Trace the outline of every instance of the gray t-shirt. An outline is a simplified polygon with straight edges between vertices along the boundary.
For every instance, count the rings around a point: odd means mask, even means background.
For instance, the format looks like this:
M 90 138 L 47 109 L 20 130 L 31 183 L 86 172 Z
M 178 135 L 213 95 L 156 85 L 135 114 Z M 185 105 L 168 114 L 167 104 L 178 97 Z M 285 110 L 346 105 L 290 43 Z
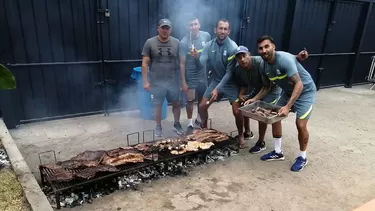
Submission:
M 149 57 L 151 61 L 149 73 L 149 80 L 150 84 L 155 84 L 160 85 L 163 83 L 167 84 L 179 82 L 176 75 L 176 71 L 179 70 L 178 57 L 179 59 L 179 40 L 171 36 L 167 42 L 162 42 L 158 39 L 158 35 L 153 37 L 148 39 L 145 43 L 142 51 L 142 55 Z
M 186 81 L 190 89 L 191 88 L 197 88 L 198 84 L 201 83 L 207 84 L 207 79 L 205 69 L 201 64 L 198 59 L 196 59 L 190 55 L 192 44 L 193 44 L 195 49 L 197 50 L 200 55 L 205 45 L 211 40 L 211 36 L 208 32 L 200 31 L 198 37 L 190 37 L 190 34 L 186 35 L 181 41 L 180 44 L 179 55 L 184 57 L 184 54 L 186 58 L 185 67 L 185 75 Z
M 263 59 L 259 56 L 251 56 L 251 65 L 250 69 L 244 69 L 238 64 L 237 63 L 235 69 L 234 73 L 233 78 L 237 85 L 241 87 L 248 87 L 250 91 L 249 96 L 250 98 L 255 97 L 256 93 L 257 95 L 264 85 L 265 80 L 262 76 L 260 70 L 261 72 L 261 66 L 265 64 L 264 63 Z M 280 87 L 279 87 L 275 84 L 271 82 L 272 86 L 270 92 L 271 93 L 276 93 L 280 92 Z M 267 83 L 269 83 L 268 81 L 267 79 Z

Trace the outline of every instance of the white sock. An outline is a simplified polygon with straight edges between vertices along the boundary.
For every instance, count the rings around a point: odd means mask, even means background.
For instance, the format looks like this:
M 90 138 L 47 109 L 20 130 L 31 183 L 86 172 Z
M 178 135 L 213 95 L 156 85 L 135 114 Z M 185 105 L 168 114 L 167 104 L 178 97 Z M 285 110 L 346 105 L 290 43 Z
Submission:
M 193 120 L 192 119 L 188 119 L 189 123 L 188 125 L 191 126 L 193 126 Z
M 300 156 L 305 159 L 306 159 L 307 153 L 306 151 L 300 151 L 299 155 L 297 156 Z
M 281 138 L 275 138 L 274 141 L 274 148 L 276 153 L 280 153 L 281 151 Z

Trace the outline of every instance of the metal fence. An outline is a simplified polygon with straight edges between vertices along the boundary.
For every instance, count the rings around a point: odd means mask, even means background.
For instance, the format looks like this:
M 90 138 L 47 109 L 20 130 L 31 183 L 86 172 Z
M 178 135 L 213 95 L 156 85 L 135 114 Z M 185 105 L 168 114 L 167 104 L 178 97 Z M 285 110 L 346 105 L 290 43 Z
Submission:
M 20 123 L 49 119 L 97 113 L 106 113 L 116 110 L 136 109 L 137 105 L 134 100 L 136 91 L 135 83 L 130 77 L 133 67 L 141 65 L 141 50 L 146 39 L 156 34 L 156 23 L 162 17 L 170 18 L 173 24 L 173 36 L 180 39 L 187 33 L 184 15 L 190 12 L 197 13 L 203 29 L 212 35 L 217 19 L 226 18 L 231 22 L 231 38 L 239 44 L 247 45 L 256 55 L 256 37 L 267 33 L 275 38 L 277 49 L 296 53 L 305 47 L 310 52 L 310 58 L 303 64 L 312 75 L 318 87 L 327 87 L 344 85 L 350 88 L 353 84 L 365 82 L 371 63 L 371 56 L 375 54 L 375 44 L 372 40 L 375 36 L 375 18 L 374 1 L 314 0 L 198 0 L 185 1 L 181 0 L 82 0 L 78 1 L 68 0 L 34 0 L 30 1 L 12 0 L 1 0 L 0 6 L 0 62 L 6 65 L 15 75 L 18 86 L 17 90 L 0 92 L 0 106 L 7 126 L 12 128 Z

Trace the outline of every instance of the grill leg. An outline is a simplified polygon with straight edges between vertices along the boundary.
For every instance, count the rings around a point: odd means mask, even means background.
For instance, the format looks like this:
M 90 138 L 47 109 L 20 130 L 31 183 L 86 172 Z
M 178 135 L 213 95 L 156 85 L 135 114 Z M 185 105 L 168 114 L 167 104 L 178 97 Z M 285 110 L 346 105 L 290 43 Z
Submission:
M 58 211 L 60 208 L 61 210 L 60 199 L 60 192 L 56 192 L 55 195 L 56 203 Z

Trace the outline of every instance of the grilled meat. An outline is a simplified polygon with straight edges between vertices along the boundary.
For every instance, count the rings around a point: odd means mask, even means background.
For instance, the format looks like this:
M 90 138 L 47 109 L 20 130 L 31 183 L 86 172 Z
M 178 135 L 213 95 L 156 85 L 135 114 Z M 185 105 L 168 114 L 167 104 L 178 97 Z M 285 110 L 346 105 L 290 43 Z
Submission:
M 87 168 L 80 172 L 76 173 L 75 172 L 75 176 L 80 178 L 89 179 L 93 177 L 95 177 L 96 173 L 101 172 L 115 172 L 119 171 L 116 167 L 108 165 L 98 165 L 98 166 Z
M 258 108 L 252 109 L 252 112 L 257 114 L 258 115 L 269 118 L 276 116 L 278 114 L 278 110 L 276 109 L 267 109 L 260 107 L 256 107 Z
M 135 149 L 142 152 L 147 152 L 152 151 L 152 145 L 154 144 L 148 143 L 140 143 L 142 144 L 138 144 L 133 148 Z
M 123 147 L 107 151 L 107 155 L 111 157 L 116 157 L 124 154 L 131 153 L 137 153 L 135 149 L 127 147 L 123 148 L 121 148 Z
M 60 161 L 53 163 L 45 164 L 41 166 L 43 167 L 54 170 L 57 169 L 74 169 L 79 168 L 84 166 L 81 162 L 72 160 L 69 160 L 65 161 Z
M 53 174 L 49 179 L 52 181 L 60 181 L 60 182 L 64 181 L 68 181 L 72 180 L 74 176 L 73 173 L 70 172 L 64 169 L 60 168 L 61 169 L 57 169 L 53 170 Z
M 229 138 L 227 134 L 215 130 L 209 129 L 211 130 L 203 130 L 199 132 L 192 134 L 187 137 L 187 139 L 196 141 L 201 142 L 218 142 L 226 140 Z
M 79 161 L 80 162 L 84 165 L 88 167 L 98 166 L 103 159 L 106 154 L 107 154 L 106 151 L 102 150 L 97 150 L 99 151 L 84 151 L 84 152 L 79 154 L 76 156 L 71 158 L 71 160 Z
M 122 165 L 128 163 L 134 163 L 143 162 L 144 160 L 144 156 L 140 153 L 125 153 L 127 154 L 123 154 L 116 157 L 112 157 L 106 156 L 105 157 L 102 162 L 104 164 L 114 166 Z

